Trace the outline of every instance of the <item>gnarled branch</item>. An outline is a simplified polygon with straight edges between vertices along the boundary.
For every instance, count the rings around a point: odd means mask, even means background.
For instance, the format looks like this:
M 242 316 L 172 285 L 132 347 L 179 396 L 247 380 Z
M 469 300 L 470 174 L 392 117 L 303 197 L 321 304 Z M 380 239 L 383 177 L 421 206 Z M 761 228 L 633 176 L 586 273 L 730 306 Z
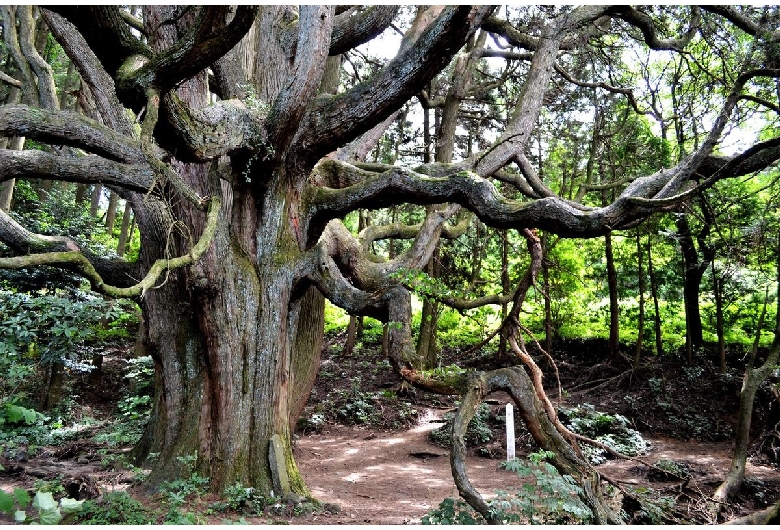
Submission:
M 290 81 L 277 97 L 268 115 L 267 122 L 271 142 L 280 154 L 285 151 L 294 134 L 299 130 L 299 123 L 312 99 L 317 94 L 329 51 L 333 20 L 332 8 L 324 6 L 302 6 L 298 24 L 300 30 L 293 68 L 294 73 Z
M 238 6 L 231 22 L 225 23 L 230 10 L 229 6 L 207 6 L 201 8 L 196 21 L 186 34 L 174 45 L 155 56 L 146 56 L 150 59 L 138 69 L 124 68 L 118 73 L 117 86 L 121 91 L 133 92 L 137 95 L 144 94 L 148 88 L 154 87 L 163 94 L 180 82 L 193 76 L 206 68 L 226 53 L 241 40 L 253 23 L 258 10 L 257 6 Z
M 97 156 L 84 156 L 73 158 L 54 155 L 43 151 L 33 150 L 20 151 L 14 150 L 0 150 L 0 182 L 16 178 L 39 178 L 91 184 L 96 183 L 111 185 L 123 190 L 142 192 L 148 192 L 154 181 L 153 173 L 149 165 L 132 165 L 119 163 Z
M 331 37 L 329 55 L 338 55 L 367 42 L 377 36 L 389 26 L 398 11 L 399 6 L 385 5 L 378 5 L 369 7 L 356 14 L 349 12 L 336 16 Z
M 0 106 L 0 136 L 24 136 L 45 143 L 56 145 L 66 145 L 83 149 L 114 161 L 132 164 L 144 161 L 144 156 L 139 145 L 126 137 L 82 115 L 67 111 L 52 112 L 47 110 L 18 104 Z
M 134 131 L 132 123 L 116 95 L 114 80 L 103 67 L 98 58 L 75 26 L 61 15 L 47 9 L 41 9 L 41 15 L 47 23 L 52 33 L 63 48 L 77 69 L 82 79 L 89 87 L 101 117 L 106 125 L 121 134 L 132 137 Z
M 302 133 L 298 143 L 308 146 L 306 156 L 313 162 L 370 129 L 395 111 L 408 98 L 420 92 L 431 78 L 442 69 L 493 8 L 485 7 L 456 6 L 447 8 L 423 33 L 416 42 L 393 59 L 375 76 L 369 81 L 356 86 L 345 93 L 330 97 L 318 98 L 309 109 L 300 128 Z
M 93 290 L 114 297 L 143 297 L 147 291 L 154 288 L 160 277 L 164 272 L 187 266 L 197 261 L 208 249 L 216 231 L 219 218 L 221 202 L 217 197 L 212 197 L 209 202 L 206 224 L 200 237 L 187 254 L 180 257 L 160 259 L 156 260 L 144 278 L 133 286 L 121 288 L 106 284 L 89 259 L 77 249 L 60 252 L 50 252 L 5 258 L 0 258 L 0 268 L 9 269 L 17 269 L 47 265 L 75 270 L 89 280 Z M 4 212 L 0 211 L 0 223 L 3 221 Z M 2 223 L 0 225 L 0 234 L 2 234 Z
M 671 39 L 661 39 L 656 30 L 652 18 L 648 15 L 630 6 L 621 6 L 611 9 L 610 14 L 623 20 L 641 31 L 645 42 L 651 49 L 660 50 L 682 51 L 690 42 L 698 30 L 701 19 L 700 11 L 698 6 L 691 6 L 691 14 L 689 27 L 684 34 L 677 38 Z

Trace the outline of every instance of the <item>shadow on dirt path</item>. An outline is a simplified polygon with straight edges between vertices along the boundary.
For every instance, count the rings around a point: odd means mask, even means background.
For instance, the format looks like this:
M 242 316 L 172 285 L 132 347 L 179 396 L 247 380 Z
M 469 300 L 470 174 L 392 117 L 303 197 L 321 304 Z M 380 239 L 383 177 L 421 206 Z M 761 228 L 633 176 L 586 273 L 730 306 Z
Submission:
M 409 430 L 384 434 L 352 427 L 332 425 L 320 434 L 303 436 L 298 440 L 295 450 L 296 460 L 314 496 L 321 501 L 340 505 L 341 513 L 333 515 L 314 515 L 311 521 L 322 524 L 420 524 L 420 518 L 447 497 L 458 498 L 450 470 L 449 451 L 427 442 L 427 432 L 441 425 L 429 409 L 419 426 Z M 474 457 L 466 460 L 472 483 L 485 494 L 520 483 L 516 475 L 498 468 L 500 461 Z

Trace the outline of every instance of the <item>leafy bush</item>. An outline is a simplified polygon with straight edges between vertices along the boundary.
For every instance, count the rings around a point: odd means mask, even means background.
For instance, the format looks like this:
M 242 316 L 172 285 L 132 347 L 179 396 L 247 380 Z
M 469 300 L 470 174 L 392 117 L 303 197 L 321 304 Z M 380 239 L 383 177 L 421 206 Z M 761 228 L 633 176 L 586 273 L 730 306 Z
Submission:
M 129 525 L 142 525 L 153 524 L 157 518 L 142 504 L 133 498 L 125 491 L 107 492 L 99 500 L 86 500 L 76 520 L 76 524 L 93 525 L 114 525 L 118 524 Z
M 275 500 L 267 498 L 260 492 L 254 488 L 250 487 L 245 487 L 238 482 L 232 486 L 226 487 L 223 493 L 224 502 L 217 503 L 211 507 L 221 511 L 228 508 L 246 515 L 256 515 L 262 513 L 265 507 L 272 503 Z
M 104 427 L 101 432 L 94 437 L 97 442 L 113 445 L 135 444 L 142 434 L 151 415 L 154 372 L 154 363 L 150 355 L 127 360 L 128 370 L 125 377 L 129 382 L 130 394 L 121 399 L 117 405 L 119 414 L 115 417 L 114 421 Z
M 197 453 L 186 456 L 180 456 L 176 458 L 188 471 L 189 476 L 163 483 L 160 488 L 165 497 L 165 502 L 170 507 L 164 519 L 166 524 L 198 524 L 200 520 L 199 515 L 193 512 L 182 511 L 182 508 L 192 495 L 200 497 L 205 494 L 211 478 L 200 476 L 195 470 L 195 465 L 197 461 Z
M 492 416 L 490 407 L 486 404 L 482 402 L 477 408 L 475 415 L 469 423 L 464 440 L 467 447 L 473 447 L 485 444 L 493 441 L 494 437 L 490 424 L 500 424 L 500 418 Z M 454 412 L 448 412 L 443 418 L 445 422 L 442 426 L 429 432 L 428 438 L 433 443 L 442 447 L 450 447 L 451 443 L 452 422 L 454 417 Z
M 438 508 L 430 511 L 422 517 L 421 522 L 424 525 L 481 525 L 486 523 L 483 517 L 475 511 L 470 505 L 459 499 L 446 498 L 439 504 Z
M 357 424 L 370 424 L 378 422 L 381 417 L 380 413 L 375 406 L 373 393 L 363 392 L 360 388 L 360 378 L 357 377 L 352 380 L 350 389 L 339 391 L 337 395 L 335 414 L 337 418 L 348 423 Z
M 650 443 L 643 439 L 640 433 L 630 427 L 630 420 L 619 414 L 611 415 L 596 411 L 594 406 L 586 403 L 573 408 L 560 408 L 561 421 L 572 431 L 605 444 L 617 452 L 631 456 L 635 456 L 646 453 L 649 448 Z M 606 453 L 603 449 L 583 444 L 582 449 L 584 454 L 588 457 L 592 464 L 597 465 L 605 462 L 607 458 Z
M 128 302 L 110 301 L 85 293 L 75 294 L 69 297 L 50 295 L 33 296 L 5 291 L 0 293 L 0 346 L 7 355 L 13 356 L 18 364 L 28 364 L 36 358 L 44 363 L 65 362 L 70 368 L 78 370 L 89 370 L 90 366 L 80 362 L 83 357 L 82 353 L 86 344 L 99 338 L 97 330 L 102 327 L 102 323 L 120 318 L 130 320 Z
M 550 458 L 555 454 L 547 452 L 529 454 L 529 460 L 515 459 L 503 463 L 506 469 L 517 473 L 519 477 L 532 480 L 516 490 L 508 491 L 497 491 L 497 498 L 487 501 L 491 511 L 505 524 L 587 524 L 592 520 L 592 514 L 588 507 L 580 500 L 581 489 L 570 476 L 563 476 L 545 459 Z M 422 524 L 427 525 L 452 524 L 485 524 L 486 520 L 465 502 L 449 498 L 442 501 L 437 509 L 431 511 L 422 518 Z

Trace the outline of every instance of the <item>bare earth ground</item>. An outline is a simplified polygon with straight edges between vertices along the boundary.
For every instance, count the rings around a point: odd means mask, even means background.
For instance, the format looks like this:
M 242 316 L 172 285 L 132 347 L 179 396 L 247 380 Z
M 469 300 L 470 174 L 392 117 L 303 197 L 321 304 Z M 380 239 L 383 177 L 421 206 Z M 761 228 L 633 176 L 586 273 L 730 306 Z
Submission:
M 447 497 L 457 498 L 449 465 L 449 452 L 429 443 L 426 438 L 427 432 L 442 423 L 424 423 L 407 431 L 392 433 L 381 433 L 353 427 L 333 426 L 320 434 L 302 437 L 297 443 L 295 451 L 298 464 L 314 496 L 322 501 L 336 504 L 341 507 L 341 513 L 334 515 L 314 515 L 309 522 L 324 524 L 419 524 L 420 518 Z M 475 457 L 470 457 L 467 464 L 473 484 L 482 491 L 488 492 L 509 486 L 516 477 L 511 473 L 497 469 L 498 461 Z
M 427 442 L 427 432 L 441 424 L 431 421 L 440 416 L 441 410 L 427 409 L 419 425 L 408 430 L 388 433 L 365 428 L 330 425 L 320 433 L 300 437 L 295 446 L 296 459 L 313 495 L 321 501 L 338 505 L 342 509 L 337 514 L 319 513 L 296 517 L 246 517 L 247 523 L 266 524 L 273 521 L 299 524 L 419 524 L 421 517 L 447 497 L 458 498 L 450 471 L 448 451 Z M 30 487 L 38 474 L 50 479 L 61 474 L 67 477 L 92 477 L 102 491 L 128 488 L 131 476 L 127 473 L 100 471 L 99 459 L 90 454 L 89 447 L 74 445 L 74 452 L 44 451 L 40 456 L 21 464 L 27 472 L 14 475 L 0 475 L 0 487 L 9 492 L 15 486 Z M 652 438 L 652 448 L 645 460 L 653 462 L 663 457 L 690 465 L 693 477 L 686 489 L 708 494 L 717 486 L 730 460 L 730 444 L 726 442 L 702 442 Z M 506 489 L 521 484 L 515 474 L 499 469 L 500 459 L 468 457 L 467 467 L 471 481 L 486 498 L 497 489 Z M 597 468 L 620 483 L 636 486 L 648 483 L 646 468 L 634 461 L 611 461 Z M 747 477 L 762 481 L 776 493 L 780 482 L 777 471 L 769 467 L 748 464 Z M 652 487 L 670 494 L 684 495 L 677 482 L 653 482 Z M 751 499 L 754 507 L 771 504 L 775 498 Z M 210 522 L 217 525 L 227 514 Z M 0 523 L 11 521 L 0 517 Z M 735 511 L 729 517 L 741 514 Z
M 424 424 L 405 432 L 385 434 L 353 427 L 333 426 L 321 434 L 302 437 L 297 443 L 296 458 L 313 494 L 322 501 L 338 504 L 342 509 L 341 513 L 290 519 L 291 524 L 419 524 L 421 517 L 447 497 L 458 498 L 450 470 L 448 452 L 428 442 L 425 435 L 431 426 Z M 650 452 L 641 458 L 649 462 L 670 459 L 690 466 L 693 478 L 687 487 L 710 493 L 716 488 L 730 462 L 730 442 L 703 442 L 647 438 L 653 441 Z M 499 460 L 471 456 L 467 461 L 468 477 L 483 496 L 488 497 L 496 490 L 520 486 L 520 481 L 515 474 L 499 469 Z M 647 484 L 647 468 L 634 461 L 612 461 L 596 468 L 618 482 L 632 486 Z M 746 477 L 760 480 L 769 485 L 780 486 L 777 470 L 766 466 L 758 466 L 748 463 Z M 679 493 L 679 482 L 652 482 L 652 487 L 658 490 L 668 489 L 670 494 Z M 442 454 L 437 457 L 419 458 L 416 453 Z M 766 498 L 762 503 L 768 505 L 777 499 Z M 741 515 L 736 511 L 728 517 Z

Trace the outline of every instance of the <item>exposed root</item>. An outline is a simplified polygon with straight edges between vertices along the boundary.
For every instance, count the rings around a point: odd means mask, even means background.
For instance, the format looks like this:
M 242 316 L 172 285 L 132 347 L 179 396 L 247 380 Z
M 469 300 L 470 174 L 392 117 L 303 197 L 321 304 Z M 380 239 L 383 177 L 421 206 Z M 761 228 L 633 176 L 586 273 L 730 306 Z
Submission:
M 731 525 L 775 525 L 780 523 L 780 502 L 771 507 L 766 509 L 725 523 Z
M 511 367 L 473 375 L 469 378 L 468 391 L 464 396 L 453 421 L 451 465 L 456 485 L 463 498 L 489 522 L 493 524 L 498 523 L 485 501 L 469 482 L 465 467 L 465 448 L 464 437 L 469 422 L 474 416 L 478 405 L 492 392 L 503 390 L 511 396 L 518 408 L 518 412 L 537 444 L 544 449 L 557 454 L 552 463 L 562 474 L 570 475 L 582 485 L 582 501 L 591 508 L 596 524 L 620 523 L 620 519 L 607 504 L 601 490 L 601 476 L 581 457 L 553 423 L 549 415 L 549 409 L 542 403 L 531 379 L 522 367 Z

